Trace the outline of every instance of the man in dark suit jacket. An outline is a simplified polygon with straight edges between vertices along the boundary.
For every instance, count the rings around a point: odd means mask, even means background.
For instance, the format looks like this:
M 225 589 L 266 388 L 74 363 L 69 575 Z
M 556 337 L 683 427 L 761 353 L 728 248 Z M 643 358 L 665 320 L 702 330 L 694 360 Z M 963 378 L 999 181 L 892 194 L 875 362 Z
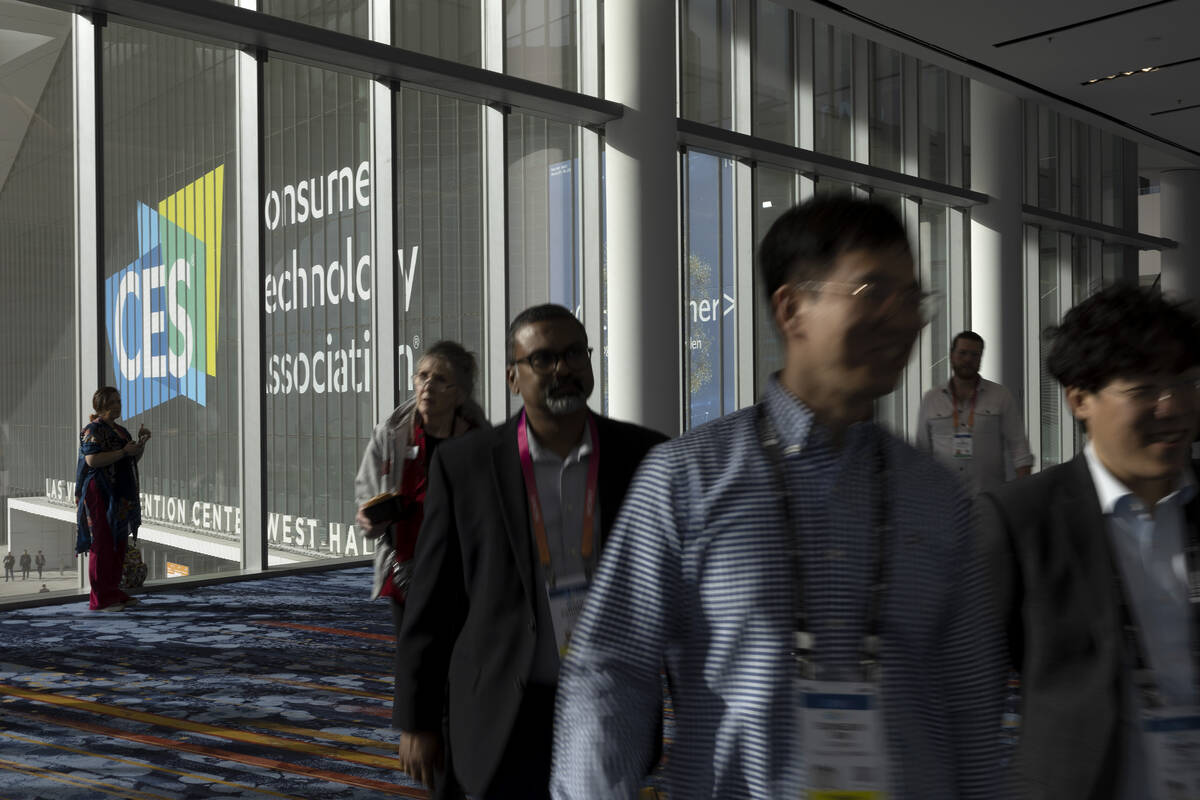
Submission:
M 1189 641 L 1200 632 L 1200 610 L 1195 587 L 1200 531 L 1200 507 L 1190 449 L 1200 417 L 1200 333 L 1195 315 L 1148 290 L 1115 285 L 1074 307 L 1055 330 L 1046 367 L 1063 386 L 1073 415 L 1088 431 L 1088 445 L 1071 461 L 981 496 L 979 505 L 983 539 L 990 555 L 999 606 L 1006 623 L 1013 665 L 1021 674 L 1021 726 L 1012 775 L 1019 796 L 1037 798 L 1146 798 L 1162 790 L 1142 728 L 1144 676 L 1150 676 L 1164 706 L 1175 709 L 1200 702 L 1200 669 Z M 1140 654 L 1149 670 L 1136 676 L 1133 667 Z M 1134 635 L 1126 635 L 1125 619 L 1133 623 Z
M 578 608 L 565 600 L 568 585 L 583 591 L 638 464 L 652 446 L 666 439 L 659 433 L 592 414 L 585 404 L 594 384 L 585 330 L 566 308 L 546 304 L 523 311 L 508 329 L 507 378 L 511 391 L 524 399 L 524 410 L 503 426 L 442 443 L 431 464 L 423 525 L 415 554 L 416 565 L 399 638 L 394 723 L 404 731 L 398 753 L 407 771 L 427 783 L 441 756 L 442 709 L 448 704 L 449 745 L 458 779 L 471 795 L 484 798 L 548 798 L 554 698 L 564 634 Z

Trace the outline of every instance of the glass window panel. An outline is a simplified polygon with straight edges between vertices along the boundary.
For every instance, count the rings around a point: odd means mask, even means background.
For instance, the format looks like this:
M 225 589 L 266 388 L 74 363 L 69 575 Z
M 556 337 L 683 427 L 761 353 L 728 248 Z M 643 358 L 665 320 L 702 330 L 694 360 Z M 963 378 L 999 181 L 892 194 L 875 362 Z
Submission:
M 814 80 L 814 147 L 816 151 L 847 159 L 853 159 L 852 137 L 853 133 L 853 36 L 821 22 L 814 22 Z
M 795 12 L 765 0 L 755 4 L 753 61 L 753 133 L 758 136 L 790 144 L 796 144 L 795 55 Z
M 484 351 L 483 324 L 484 288 L 482 141 L 483 114 L 480 105 L 405 88 L 397 96 L 398 209 L 395 300 L 399 357 L 397 402 L 407 398 L 412 390 L 411 377 L 424 350 L 440 339 L 456 340 L 480 359 Z M 487 394 L 477 386 L 474 399 L 482 403 Z
M 1090 200 L 1091 172 L 1090 167 L 1090 129 L 1086 124 L 1077 120 L 1070 120 L 1071 129 L 1070 190 L 1070 213 L 1081 218 L 1089 218 L 1091 213 Z
M 478 67 L 482 67 L 482 0 L 393 0 L 393 41 L 398 47 Z
M 928 336 L 930 360 L 923 371 L 922 391 L 950 380 L 949 355 L 951 338 L 957 331 L 950 330 L 950 265 L 949 208 L 925 200 L 919 207 L 919 224 L 920 272 L 924 289 L 937 295 L 933 313 L 922 335 Z
M 548 302 L 564 305 L 583 320 L 582 231 L 582 191 L 579 141 L 580 131 L 576 126 L 515 113 L 508 120 L 508 260 L 513 265 L 508 274 L 510 318 L 529 306 Z M 520 406 L 517 399 L 511 410 Z
M 906 429 L 906 413 L 907 405 L 904 387 L 909 371 L 905 370 L 900 376 L 896 389 L 876 400 L 874 412 L 876 421 L 898 435 L 903 436 Z M 886 206 L 900 219 L 904 220 L 903 207 L 903 199 L 900 195 L 875 189 L 871 195 L 871 200 Z
M 895 171 L 902 171 L 903 145 L 903 93 L 902 56 L 897 52 L 881 45 L 870 43 L 870 80 L 869 84 L 870 102 L 869 135 L 871 164 Z
M 259 0 L 259 7 L 262 12 L 285 19 L 299 22 L 337 32 L 367 38 L 370 34 L 369 0 Z
M 732 129 L 732 36 L 733 0 L 684 0 L 681 4 L 681 34 L 680 49 L 682 65 L 681 113 L 687 119 L 728 129 Z
M 156 434 L 139 465 L 144 525 L 140 537 L 151 578 L 239 569 L 241 548 L 238 342 L 242 310 L 238 305 L 239 271 L 236 216 L 235 50 L 111 23 L 103 29 L 102 62 L 103 175 L 103 304 L 107 338 L 103 362 L 103 379 L 121 390 L 126 426 L 133 430 L 143 423 Z M 157 540 L 153 528 L 179 528 L 196 546 L 166 545 Z
M 734 267 L 734 224 L 733 195 L 735 161 L 690 151 L 686 156 L 687 182 L 686 212 L 687 228 L 685 283 L 685 333 L 684 362 L 686 366 L 687 402 L 686 427 L 691 428 L 717 418 L 735 408 L 736 372 L 734 299 L 736 295 Z
M 505 61 L 507 74 L 571 90 L 578 90 L 578 43 L 576 39 L 578 2 L 595 2 L 595 0 L 505 0 Z
M 1058 125 L 1058 114 L 1038 105 L 1037 110 L 1037 158 L 1038 162 L 1037 204 L 1041 209 L 1058 210 L 1058 154 L 1059 148 Z
M 918 96 L 919 138 L 919 176 L 942 183 L 948 182 L 948 112 L 947 108 L 948 78 L 945 69 L 929 64 L 922 64 L 920 68 L 920 83 Z
M 26 581 L 18 561 L 14 566 L 15 581 L 0 583 L 0 598 L 37 592 L 44 582 L 50 590 L 72 590 L 80 586 L 74 553 L 75 525 L 11 508 L 13 527 L 8 528 L 7 502 L 23 497 L 34 507 L 56 505 L 74 509 L 73 486 L 82 420 L 76 402 L 77 323 L 75 314 L 73 65 L 69 14 L 17 3 L 0 24 L 0 39 L 6 43 L 0 74 L 5 107 L 26 113 L 8 113 L 1 127 L 13 146 L 0 155 L 0 262 L 5 291 L 0 292 L 0 314 L 6 337 L 0 354 L 0 496 L 0 554 L 30 555 L 32 560 L 42 550 L 49 571 L 39 578 L 35 565 Z
M 1039 353 L 1040 375 L 1039 384 L 1041 457 L 1039 463 L 1042 470 L 1062 462 L 1060 440 L 1060 386 L 1045 366 L 1050 342 L 1044 337 L 1039 337 Z M 1039 293 L 1038 324 L 1036 329 L 1041 330 L 1059 322 L 1060 295 L 1059 290 L 1059 233 L 1043 229 L 1039 233 L 1039 261 L 1038 265 Z
M 799 202 L 797 172 L 760 166 L 754 170 L 754 217 L 755 253 L 772 224 L 785 212 Z M 784 350 L 770 303 L 766 297 L 760 271 L 756 267 L 754 275 L 755 295 L 755 378 L 756 396 L 761 396 L 771 375 L 782 368 L 784 363 Z
M 270 564 L 368 554 L 370 545 L 353 525 L 355 510 L 353 476 L 373 425 L 374 391 L 391 392 L 392 387 L 377 387 L 372 373 L 374 337 L 371 327 L 377 261 L 372 242 L 373 165 L 370 153 L 370 80 L 274 58 L 263 66 L 263 102 L 266 112 L 263 171 L 266 195 L 263 200 L 265 325 L 268 551 Z M 405 256 L 405 269 L 420 269 L 419 253 L 415 265 Z

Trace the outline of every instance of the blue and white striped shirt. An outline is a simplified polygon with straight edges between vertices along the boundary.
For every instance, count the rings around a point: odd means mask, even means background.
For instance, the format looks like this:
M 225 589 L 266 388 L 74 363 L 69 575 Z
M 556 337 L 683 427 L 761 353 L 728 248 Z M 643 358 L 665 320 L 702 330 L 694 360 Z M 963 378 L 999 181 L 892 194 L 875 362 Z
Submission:
M 608 539 L 588 601 L 560 674 L 552 787 L 556 799 L 633 797 L 644 780 L 661 710 L 660 668 L 665 661 L 675 708 L 675 735 L 666 768 L 667 792 L 675 798 L 797 798 L 806 770 L 794 729 L 793 661 L 788 652 L 792 625 L 791 535 L 800 537 L 806 606 L 821 670 L 852 673 L 860 654 L 874 556 L 877 447 L 885 446 L 890 523 L 882 631 L 882 694 L 893 796 L 926 800 L 999 797 L 1000 751 L 999 738 L 1004 682 L 1001 629 L 993 611 L 971 525 L 970 503 L 953 474 L 871 422 L 849 428 L 839 451 L 808 410 L 774 379 L 763 398 L 779 436 L 794 532 L 788 531 L 773 468 L 757 437 L 754 408 L 733 413 L 654 449 L 639 469 Z

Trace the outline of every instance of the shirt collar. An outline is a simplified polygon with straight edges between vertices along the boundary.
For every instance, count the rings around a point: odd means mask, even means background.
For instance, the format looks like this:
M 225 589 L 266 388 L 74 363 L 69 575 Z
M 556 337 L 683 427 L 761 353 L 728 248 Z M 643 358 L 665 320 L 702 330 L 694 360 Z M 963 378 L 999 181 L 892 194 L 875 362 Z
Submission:
M 763 401 L 770 419 L 776 427 L 781 446 L 785 452 L 796 451 L 818 444 L 832 446 L 830 432 L 816 421 L 810 409 L 780 382 L 780 373 L 776 372 L 771 376 L 763 395 Z M 860 442 L 860 438 L 872 427 L 872 423 L 853 423 L 846 432 L 844 444 L 847 449 Z
M 532 461 L 536 463 L 550 463 L 559 464 L 581 462 L 593 452 L 595 445 L 590 434 L 591 424 L 586 423 L 580 439 L 565 458 L 561 458 L 555 453 L 542 445 L 533 431 L 531 427 L 527 427 L 529 447 Z
M 1133 494 L 1130 489 L 1111 473 L 1095 453 L 1093 442 L 1089 441 L 1084 447 L 1084 454 L 1100 503 L 1101 512 L 1106 515 L 1113 514 L 1119 501 L 1123 498 Z M 1158 505 L 1174 503 L 1185 506 L 1197 493 L 1197 481 L 1190 465 L 1184 469 L 1171 492 L 1159 501 Z

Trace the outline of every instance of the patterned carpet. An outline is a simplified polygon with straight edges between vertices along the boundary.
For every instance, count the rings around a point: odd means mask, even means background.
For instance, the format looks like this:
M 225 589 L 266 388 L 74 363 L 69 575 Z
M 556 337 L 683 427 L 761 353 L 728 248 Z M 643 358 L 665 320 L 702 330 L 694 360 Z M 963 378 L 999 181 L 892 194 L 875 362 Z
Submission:
M 0 800 L 127 798 L 142 800 L 189 798 L 335 798 L 426 797 L 395 765 L 395 733 L 390 730 L 392 629 L 387 605 L 367 600 L 370 568 L 359 568 L 281 577 L 143 595 L 141 605 L 121 613 L 90 612 L 84 602 L 4 612 L 0 619 Z

